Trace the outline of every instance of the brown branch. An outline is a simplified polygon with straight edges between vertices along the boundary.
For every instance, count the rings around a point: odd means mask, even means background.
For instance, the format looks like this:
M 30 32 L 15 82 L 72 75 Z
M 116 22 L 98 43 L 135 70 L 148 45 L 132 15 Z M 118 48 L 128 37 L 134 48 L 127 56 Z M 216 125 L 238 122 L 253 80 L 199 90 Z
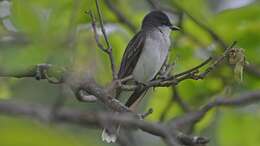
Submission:
M 96 7 L 98 14 L 100 24 L 102 33 L 104 37 L 107 47 L 107 51 L 113 51 L 111 50 L 112 48 L 108 40 L 108 39 L 104 26 L 103 17 L 102 19 L 101 10 L 100 9 L 98 0 L 95 0 L 96 6 Z
M 188 112 L 192 110 L 191 109 L 188 105 L 188 104 L 184 102 L 182 98 L 180 96 L 176 86 L 172 86 L 173 94 L 173 99 L 177 104 L 178 102 L 178 104 L 184 112 Z
M 196 71 L 197 70 L 209 63 L 212 59 L 212 57 L 209 57 L 209 58 L 197 66 L 188 70 L 181 73 L 175 75 L 174 77 L 176 78 L 186 74 L 190 72 Z
M 208 59 L 203 62 L 199 65 L 193 68 L 178 74 L 172 76 L 166 79 L 160 79 L 154 80 L 146 84 L 146 88 L 153 87 L 163 87 L 167 86 L 176 85 L 183 81 L 187 79 L 191 79 L 196 80 L 203 79 L 212 71 L 220 64 L 221 64 L 224 59 L 225 58 L 227 57 L 227 53 L 230 53 L 227 51 L 225 51 L 222 56 L 221 56 L 216 60 L 215 60 L 213 64 L 209 66 L 206 70 L 200 73 L 199 74 L 199 69 L 207 64 L 211 61 L 211 58 Z M 228 51 L 230 47 L 231 48 L 236 44 L 234 43 L 227 49 Z
M 54 116 L 55 118 L 56 113 L 65 106 L 66 100 L 66 96 L 65 98 L 63 91 L 64 93 L 64 87 L 65 86 L 61 85 L 59 87 L 59 94 L 58 96 L 55 100 L 52 106 L 51 107 L 50 115 L 51 117 L 49 118 L 53 119 Z
M 69 73 L 65 70 L 52 65 L 46 64 L 40 64 L 16 73 L 8 72 L 4 72 L 0 73 L 0 76 L 11 77 L 16 77 L 20 78 L 27 77 L 31 77 L 35 78 L 39 80 L 44 79 L 51 78 L 55 77 L 55 80 L 60 81 L 60 83 L 64 83 L 69 85 L 76 95 L 81 90 L 86 91 L 86 93 L 95 97 L 107 107 L 115 111 L 122 112 L 127 115 L 131 114 L 136 116 L 136 114 L 132 114 L 130 110 L 117 100 L 110 95 L 106 90 L 106 89 L 100 86 L 96 83 L 94 79 L 88 76 L 84 77 L 78 77 L 72 73 Z M 178 137 L 180 133 L 172 133 L 173 129 L 170 130 L 172 134 L 169 134 L 169 131 L 163 131 L 166 129 L 168 130 L 169 128 L 164 126 L 163 127 L 156 125 L 158 124 L 149 123 L 146 125 L 134 122 L 134 126 L 138 126 L 139 128 L 155 135 L 161 136 L 170 146 L 176 143 L 174 137 Z M 156 81 L 152 81 L 150 85 L 145 87 L 161 86 L 172 85 L 173 83 L 177 84 L 181 81 L 194 77 L 194 71 L 182 76 L 176 80 L 171 80 L 169 81 L 162 79 Z M 202 117 L 207 112 L 202 111 L 204 112 L 194 112 L 185 114 L 183 119 L 189 119 L 181 123 L 196 121 L 200 119 L 196 117 Z M 221 104 L 231 104 L 230 100 L 229 102 L 224 102 Z M 213 64 L 213 69 L 217 66 Z M 221 62 L 219 61 L 214 63 L 217 64 Z M 216 105 L 220 105 L 219 101 Z M 35 112 L 31 113 L 35 115 Z M 40 116 L 44 118 L 44 115 Z M 154 130 L 151 130 L 151 126 L 152 128 Z M 11 110 L 11 108 L 9 112 L 13 110 Z M 69 119 L 65 119 L 65 121 L 67 120 Z M 206 109 L 208 108 L 201 108 Z M 52 79 L 47 79 L 50 80 Z M 54 82 L 49 82 L 52 83 Z
M 260 77 L 260 67 L 256 65 L 252 64 L 246 64 L 245 66 L 245 70 L 249 72 L 247 73 L 249 73 L 258 77 Z
M 252 91 L 248 92 L 242 93 L 236 97 L 231 97 L 233 98 L 227 97 L 219 97 L 203 106 L 198 110 L 196 111 L 192 111 L 186 114 L 172 119 L 169 123 L 175 128 L 179 129 L 183 129 L 186 127 L 195 125 L 199 121 L 205 116 L 208 111 L 215 107 L 223 106 L 230 107 L 238 106 L 239 107 L 248 105 L 253 104 L 260 101 L 260 91 Z
M 176 146 L 180 144 L 190 143 L 194 145 L 203 144 L 208 142 L 208 139 L 201 137 L 197 137 L 189 136 L 174 130 L 175 129 L 169 129 L 166 124 L 162 124 L 147 122 L 143 120 L 139 120 L 134 116 L 130 114 L 119 114 L 116 116 L 111 116 L 115 113 L 107 112 L 83 112 L 66 108 L 63 108 L 56 113 L 54 117 L 52 117 L 52 121 L 57 122 L 65 123 L 76 124 L 84 126 L 90 126 L 101 127 L 105 126 L 101 123 L 112 121 L 115 125 L 120 123 L 123 126 L 127 128 L 138 128 L 150 134 L 162 137 L 168 144 L 172 146 Z M 0 102 L 0 113 L 8 115 L 24 116 L 43 121 L 50 121 L 49 116 L 50 108 L 42 105 L 32 104 L 26 104 L 19 102 L 10 102 L 6 101 L 4 102 Z
M 202 73 L 199 75 L 199 78 L 204 78 L 209 73 L 217 67 L 220 63 L 224 61 L 224 59 L 228 56 L 230 49 L 234 47 L 235 46 L 237 42 L 235 40 L 231 45 L 231 46 L 225 49 L 225 51 L 222 56 L 218 58 L 215 62 Z
M 223 55 L 219 57 L 216 61 L 204 71 L 200 73 L 199 74 L 199 69 L 206 65 L 207 64 L 213 59 L 211 58 L 209 58 L 197 66 L 193 68 L 178 74 L 165 78 L 161 78 L 153 80 L 144 84 L 146 85 L 141 87 L 142 88 L 148 88 L 146 89 L 153 87 L 166 87 L 174 85 L 178 85 L 181 82 L 185 80 L 190 79 L 196 80 L 203 79 L 220 64 L 222 63 L 228 52 L 226 50 Z M 134 85 L 121 85 L 121 89 L 126 90 L 135 90 L 136 88 L 140 88 L 140 86 Z M 232 47 L 235 45 L 233 44 L 230 46 Z
M 51 65 L 37 65 L 33 67 L 20 72 L 15 73 L 7 72 L 0 74 L 0 76 L 3 75 L 6 77 L 17 77 L 21 78 L 26 77 L 31 77 L 36 78 L 34 77 L 38 74 L 40 75 L 38 79 L 39 80 L 44 79 L 48 76 L 49 77 L 56 77 L 62 81 L 64 81 L 60 83 L 64 83 L 69 85 L 69 86 L 75 94 L 82 90 L 89 94 L 90 95 L 92 95 L 98 99 L 98 101 L 101 101 L 105 106 L 114 111 L 122 112 L 125 114 L 129 115 L 130 114 L 135 116 L 133 117 L 137 117 L 136 114 L 132 114 L 130 110 L 117 100 L 108 94 L 105 89 L 101 87 L 97 84 L 95 82 L 91 77 L 83 77 L 85 78 L 78 77 L 72 73 L 69 73 L 64 70 L 58 69 L 58 67 Z M 176 142 L 174 138 L 175 137 L 183 138 L 184 137 L 179 137 L 179 133 L 172 133 L 175 129 L 171 129 L 171 134 L 169 134 L 169 131 L 165 131 L 162 129 L 168 129 L 166 130 L 170 129 L 164 126 L 162 127 L 152 123 L 148 123 L 148 125 L 142 125 L 144 124 L 139 125 L 139 121 L 138 123 L 134 123 L 135 126 L 136 124 L 140 126 L 139 128 L 146 131 L 151 133 L 162 137 L 169 145 L 173 145 L 177 143 Z M 41 118 L 50 118 L 49 115 L 44 114 L 40 113 L 39 115 L 35 115 Z M 31 106 L 27 106 L 33 109 L 39 109 L 39 107 L 35 108 Z M 35 112 L 32 112 L 33 116 L 36 116 L 33 114 L 38 114 L 36 110 Z M 7 112 L 12 112 L 12 109 L 8 109 Z M 151 113 L 151 111 L 149 111 L 145 116 Z M 20 109 L 14 112 L 20 111 L 24 111 Z M 59 111 L 54 115 L 56 116 L 60 111 Z M 194 140 L 194 138 L 190 138 L 189 140 Z M 31 113 L 31 109 L 30 111 L 26 111 L 27 114 L 27 112 Z M 37 68 L 42 67 L 44 68 L 39 69 Z M 60 71 L 54 71 L 56 70 L 54 69 L 58 70 Z M 154 130 L 151 130 L 151 126 L 152 128 Z M 69 119 L 65 119 L 65 121 L 67 120 Z M 43 113 L 46 113 L 46 109 L 45 112 Z M 53 115 L 52 118 L 53 120 Z M 76 119 L 79 117 L 75 118 Z
M 137 30 L 137 29 L 133 23 L 129 21 L 130 20 L 126 18 L 128 17 L 124 16 L 124 14 L 115 6 L 116 5 L 112 3 L 111 0 L 104 0 L 104 1 L 106 5 L 117 18 L 119 21 L 120 22 L 128 27 L 132 32 L 136 32 Z
M 95 40 L 98 46 L 102 51 L 106 52 L 106 49 L 102 44 L 99 39 L 98 33 L 97 32 L 96 21 L 94 16 L 92 12 L 93 11 L 89 11 L 88 10 L 87 15 L 88 13 L 92 21 L 91 25 L 92 23 L 93 33 L 94 31 Z
M 172 95 L 171 99 L 167 104 L 164 109 L 160 117 L 160 121 L 162 122 L 164 121 L 167 114 L 173 105 L 175 101 L 176 102 L 184 112 L 188 112 L 191 111 L 190 107 L 182 100 L 176 87 L 177 86 L 172 86 Z
M 50 80 L 54 80 L 52 79 L 48 79 L 46 78 L 48 77 L 55 78 L 61 85 L 61 83 L 68 84 L 74 93 L 79 98 L 83 98 L 82 101 L 84 101 L 84 96 L 79 96 L 79 91 L 83 90 L 84 91 L 90 95 L 92 95 L 95 97 L 105 105 L 109 108 L 116 111 L 126 112 L 130 112 L 130 110 L 117 100 L 115 99 L 107 93 L 105 89 L 98 85 L 96 83 L 93 78 L 87 76 L 85 77 L 77 77 L 77 75 L 73 73 L 70 73 L 63 69 L 53 65 L 47 64 L 39 64 L 41 65 L 36 65 L 23 70 L 24 71 L 14 72 L 0 72 L 0 77 L 6 77 L 25 78 L 29 77 L 38 79 L 39 80 L 47 79 L 49 81 L 49 83 L 54 84 L 54 82 L 50 82 Z
M 207 139 L 200 137 L 193 137 L 182 133 L 176 130 L 178 128 L 196 124 L 211 108 L 218 106 L 238 106 L 250 104 L 256 101 L 260 100 L 260 92 L 252 92 L 244 94 L 237 98 L 233 99 L 218 98 L 217 100 L 210 102 L 198 110 L 196 111 L 190 111 L 179 101 L 183 109 L 189 111 L 188 113 L 176 118 L 167 124 L 147 122 L 143 120 L 139 120 L 136 114 L 132 113 L 127 107 L 110 95 L 107 89 L 97 84 L 93 78 L 88 76 L 84 77 L 76 77 L 73 73 L 69 73 L 65 70 L 48 64 L 41 64 L 20 72 L 4 72 L 0 73 L 0 76 L 21 78 L 28 77 L 35 77 L 37 80 L 46 79 L 53 84 L 59 84 L 64 83 L 69 85 L 78 99 L 89 101 L 92 100 L 98 100 L 111 110 L 119 112 L 118 116 L 111 116 L 115 113 L 83 112 L 85 113 L 69 109 L 62 109 L 57 111 L 52 117 L 55 121 L 61 122 L 65 122 L 83 125 L 83 126 L 92 125 L 100 127 L 104 127 L 105 122 L 116 124 L 120 124 L 128 128 L 138 128 L 144 131 L 162 138 L 169 145 L 198 145 L 208 143 Z M 143 88 L 146 88 L 162 86 L 174 86 L 187 79 L 195 79 L 193 80 L 203 79 L 223 61 L 227 55 L 229 49 L 225 48 L 226 50 L 222 56 L 218 59 L 204 71 L 200 73 L 198 70 L 210 62 L 211 58 L 208 59 L 197 66 L 184 72 L 168 78 L 154 80 L 146 84 Z M 39 105 L 25 105 L 20 103 L 0 102 L 0 112 L 10 115 L 17 115 L 28 116 L 45 121 L 49 121 L 50 115 L 50 108 Z M 110 60 L 113 77 L 113 81 L 117 80 L 117 73 L 116 75 L 114 60 L 111 47 L 106 34 L 98 0 L 96 0 L 96 4 L 102 33 L 106 43 L 107 47 L 103 46 L 98 37 L 96 28 L 95 19 L 91 11 L 89 13 L 92 20 L 92 24 L 95 37 L 97 44 L 101 50 L 108 54 Z M 151 110 L 148 111 L 148 112 L 142 115 L 144 117 L 150 114 Z
M 50 64 L 38 64 L 34 66 L 33 66 L 22 71 L 5 71 L 3 69 L 0 73 L 0 77 L 8 77 L 21 78 L 32 77 L 36 79 L 37 80 L 46 79 L 51 83 L 55 84 L 56 83 L 52 82 L 50 78 L 55 77 L 59 78 L 59 81 L 60 83 L 64 81 L 63 78 L 63 74 L 64 72 L 58 75 L 54 70 L 54 72 L 49 68 L 56 68 L 56 67 Z M 65 70 L 60 68 L 60 71 L 64 71 Z M 48 70 L 50 70 L 50 75 L 46 75 L 49 74 Z
M 209 33 L 213 40 L 214 40 L 219 44 L 221 48 L 227 48 L 228 46 L 218 35 L 218 34 L 214 32 L 211 28 L 206 25 L 198 20 L 192 15 L 182 7 L 176 2 L 175 1 L 171 1 L 171 2 L 174 6 L 175 8 L 184 13 L 196 24 L 201 27 L 201 28 Z
M 161 5 L 161 1 L 159 0 L 146 0 L 148 4 L 149 4 L 151 8 L 157 10 L 155 9 L 162 10 L 169 12 L 173 14 L 180 14 L 180 11 L 176 10 L 171 7 L 167 5 Z
M 96 8 L 98 12 L 99 19 L 102 32 L 107 45 L 107 47 L 106 51 L 109 57 L 111 66 L 112 74 L 114 80 L 117 79 L 117 74 L 115 68 L 115 64 L 113 55 L 112 50 L 112 48 L 108 40 L 108 38 L 105 30 L 103 21 L 100 8 L 99 5 L 98 0 L 95 0 L 96 4 Z
M 160 6 L 159 4 L 158 6 L 158 1 L 150 0 L 146 0 L 153 10 L 154 9 L 161 9 Z
M 112 48 L 110 44 L 107 36 L 106 31 L 104 27 L 104 24 L 100 8 L 98 0 L 95 0 L 97 12 L 98 12 L 98 16 L 102 33 L 106 43 L 107 47 L 104 47 L 101 42 L 100 43 L 99 37 L 97 33 L 96 25 L 96 21 L 94 16 L 92 12 L 93 11 L 89 11 L 86 13 L 88 13 L 92 21 L 92 26 L 96 42 L 99 48 L 109 56 L 110 64 L 112 72 L 113 80 L 115 80 L 117 79 L 117 75 L 115 67 L 115 62 L 114 60 Z

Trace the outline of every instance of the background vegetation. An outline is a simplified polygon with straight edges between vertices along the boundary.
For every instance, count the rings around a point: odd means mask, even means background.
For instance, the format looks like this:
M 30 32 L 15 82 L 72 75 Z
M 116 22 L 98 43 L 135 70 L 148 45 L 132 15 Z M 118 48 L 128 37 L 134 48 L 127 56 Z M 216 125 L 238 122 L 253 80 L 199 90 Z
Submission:
M 95 0 L 0 0 L 0 71 L 17 71 L 30 66 L 41 63 L 48 63 L 71 68 L 80 72 L 83 71 L 94 76 L 100 84 L 105 85 L 111 80 L 111 72 L 107 56 L 102 52 L 97 47 L 91 27 L 91 20 L 85 12 L 87 10 L 95 10 Z M 213 31 L 229 46 L 234 40 L 238 42 L 236 46 L 244 49 L 247 61 L 254 66 L 252 71 L 245 71 L 243 82 L 239 83 L 234 77 L 234 68 L 226 64 L 220 67 L 203 80 L 187 80 L 179 84 L 175 90 L 185 102 L 192 108 L 197 108 L 216 96 L 228 96 L 237 95 L 246 91 L 259 90 L 260 84 L 260 56 L 260 4 L 258 0 L 164 0 L 159 3 L 176 11 L 176 3 L 185 10 L 181 23 L 177 21 L 178 14 L 172 16 L 172 21 L 181 25 L 183 32 L 176 32 L 171 35 L 173 44 L 170 54 L 170 61 L 175 63 L 173 73 L 178 73 L 195 66 L 210 56 L 216 56 L 223 53 L 223 45 L 211 35 L 209 31 L 199 25 L 186 14 L 191 14 L 193 18 L 205 25 Z M 107 145 L 100 140 L 101 130 L 73 125 L 49 123 L 43 123 L 29 119 L 15 116 L 11 117 L 1 113 L 0 118 L 0 146 L 55 146 L 59 145 L 68 146 Z M 211 138 L 210 146 L 257 146 L 260 142 L 260 118 L 259 103 L 239 108 L 218 108 L 211 111 L 194 127 L 194 133 Z M 100 111 L 104 110 L 103 104 L 95 103 L 84 103 L 78 102 L 72 93 L 65 85 L 52 85 L 45 81 L 40 82 L 33 79 L 14 79 L 2 77 L 0 81 L 0 102 L 8 100 L 53 105 L 58 102 L 62 102 L 64 106 L 83 110 Z M 109 0 L 116 7 L 133 26 L 122 23 L 104 0 L 99 0 L 108 36 L 112 46 L 117 68 L 119 67 L 121 57 L 128 42 L 134 34 L 134 30 L 139 30 L 142 19 L 152 8 L 148 0 Z M 152 107 L 155 112 L 148 117 L 149 121 L 159 121 L 163 112 L 166 120 L 184 112 L 176 102 L 172 101 L 173 88 L 156 88 L 153 92 L 149 92 L 144 100 L 142 110 Z M 164 145 L 159 139 L 139 131 L 135 136 L 140 145 Z M 165 107 L 172 102 L 168 111 L 164 114 Z

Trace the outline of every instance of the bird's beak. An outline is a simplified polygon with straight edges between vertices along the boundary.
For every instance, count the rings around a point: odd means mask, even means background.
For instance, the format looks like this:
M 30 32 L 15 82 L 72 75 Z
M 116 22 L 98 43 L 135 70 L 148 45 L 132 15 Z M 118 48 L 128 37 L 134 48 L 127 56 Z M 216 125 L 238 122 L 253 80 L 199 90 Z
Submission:
M 173 26 L 170 26 L 170 28 L 172 31 L 176 31 L 177 30 L 178 31 L 182 30 L 178 27 L 176 26 L 171 25 Z

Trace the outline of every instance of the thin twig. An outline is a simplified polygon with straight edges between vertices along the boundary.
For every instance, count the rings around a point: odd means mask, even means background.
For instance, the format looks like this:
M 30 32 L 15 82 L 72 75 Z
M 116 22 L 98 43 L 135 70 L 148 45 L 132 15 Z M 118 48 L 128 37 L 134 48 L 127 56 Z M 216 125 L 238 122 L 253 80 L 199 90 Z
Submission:
M 117 75 L 115 67 L 115 62 L 114 60 L 112 48 L 108 39 L 104 25 L 104 24 L 98 0 L 95 0 L 96 4 L 96 10 L 97 8 L 98 16 L 99 20 L 102 33 L 107 46 L 108 47 L 104 47 L 100 41 L 99 42 L 99 38 L 97 32 L 95 18 L 92 12 L 93 11 L 90 11 L 86 12 L 90 15 L 92 22 L 92 26 L 95 37 L 96 42 L 99 48 L 103 51 L 108 54 L 110 62 L 110 64 L 112 72 L 113 80 L 115 80 L 117 79 Z
M 112 3 L 111 0 L 104 0 L 104 1 L 106 5 L 111 11 L 112 12 L 114 13 L 117 18 L 121 23 L 126 25 L 132 32 L 136 32 L 137 30 L 137 29 L 133 23 L 129 21 L 129 19 L 125 16 L 124 15 L 115 5 L 115 3 Z
M 167 125 L 160 123 L 156 123 L 148 122 L 144 120 L 140 120 L 136 117 L 128 113 L 120 113 L 116 116 L 114 116 L 114 113 L 108 112 L 92 112 L 88 111 L 84 112 L 80 112 L 80 111 L 67 108 L 63 108 L 57 112 L 53 118 L 54 122 L 57 122 L 73 124 L 90 127 L 91 126 L 99 127 L 103 127 L 102 123 L 111 121 L 115 124 L 120 124 L 125 127 L 129 129 L 130 128 L 138 128 L 148 133 L 153 135 L 158 136 L 164 139 L 172 139 L 171 143 L 179 144 L 183 144 L 183 140 L 186 140 L 195 143 L 197 142 L 189 140 L 196 138 L 196 137 L 180 133 L 180 132 L 168 127 Z M 23 116 L 30 117 L 34 119 L 37 119 L 41 121 L 49 121 L 49 116 L 50 108 L 42 105 L 36 104 L 26 104 L 19 102 L 10 102 L 6 101 L 4 102 L 0 102 L 0 113 L 2 114 L 18 116 Z
M 172 85 L 176 85 L 183 81 L 187 79 L 193 79 L 195 80 L 202 79 L 217 66 L 220 62 L 220 61 L 215 62 L 213 65 L 213 66 L 208 67 L 205 71 L 198 75 L 199 71 L 198 69 L 204 66 L 209 63 L 212 59 L 213 58 L 209 58 L 197 66 L 193 68 L 183 72 L 176 75 L 171 76 L 167 78 L 161 78 L 145 83 L 145 86 L 142 88 L 147 88 L 147 89 L 151 87 L 167 87 Z M 140 87 L 136 85 L 120 85 L 121 89 L 126 90 L 132 91 L 133 90 Z
M 113 51 L 111 50 L 112 48 L 108 40 L 108 39 L 104 26 L 104 24 L 101 12 L 99 5 L 99 4 L 98 0 L 95 0 L 96 4 L 96 7 L 98 14 L 100 24 L 101 30 L 103 34 L 107 47 L 107 51 Z
M 177 86 L 172 85 L 172 94 L 171 99 L 168 103 L 167 101 L 167 104 L 164 109 L 160 117 L 160 122 L 163 122 L 164 121 L 167 114 L 173 105 L 175 101 L 178 104 L 184 112 L 188 112 L 191 111 L 190 107 L 182 100 L 176 87 Z
M 150 108 L 144 113 L 138 115 L 140 115 L 140 119 L 144 119 L 153 113 L 153 109 L 151 108 Z
M 85 12 L 90 16 L 91 19 L 93 32 L 94 32 L 95 40 L 98 46 L 102 51 L 106 52 L 106 49 L 102 44 L 99 39 L 98 32 L 97 34 L 96 20 L 92 12 L 93 11 L 88 10 L 90 11 Z
M 180 95 L 176 86 L 172 86 L 173 94 L 173 98 L 175 102 L 179 105 L 184 112 L 188 112 L 192 110 L 191 109 L 188 104 L 184 102 Z
M 243 93 L 242 93 L 238 95 L 235 97 L 229 98 L 231 97 L 218 97 L 214 100 L 207 103 L 198 110 L 196 111 L 191 111 L 188 113 L 184 115 L 182 115 L 178 117 L 173 118 L 169 123 L 175 128 L 180 129 L 182 129 L 189 126 L 193 126 L 197 123 L 205 116 L 208 111 L 215 107 L 221 106 L 232 107 L 237 106 L 239 107 L 249 105 L 260 101 L 260 91 L 251 91 Z
M 217 35 L 219 34 L 217 34 L 209 27 L 203 23 L 199 21 L 194 17 L 187 11 L 183 8 L 176 2 L 175 1 L 171 1 L 171 2 L 175 7 L 176 8 L 181 11 L 185 13 L 191 20 L 203 29 L 207 31 L 213 39 L 213 40 L 217 41 L 221 48 L 226 48 L 228 47 L 226 43 Z
M 190 73 L 188 72 L 192 72 L 196 70 L 197 70 L 202 67 L 209 63 L 212 59 L 212 57 L 209 57 L 209 58 L 197 66 L 195 66 L 195 67 L 181 73 L 174 75 L 175 78 L 182 76 L 185 74 Z
M 203 72 L 199 75 L 199 78 L 203 78 L 210 72 L 215 68 L 218 66 L 216 65 L 219 65 L 227 56 L 229 52 L 229 50 L 235 46 L 237 42 L 235 40 L 231 45 L 231 46 L 225 49 L 225 51 L 222 56 L 217 59 L 214 63 Z

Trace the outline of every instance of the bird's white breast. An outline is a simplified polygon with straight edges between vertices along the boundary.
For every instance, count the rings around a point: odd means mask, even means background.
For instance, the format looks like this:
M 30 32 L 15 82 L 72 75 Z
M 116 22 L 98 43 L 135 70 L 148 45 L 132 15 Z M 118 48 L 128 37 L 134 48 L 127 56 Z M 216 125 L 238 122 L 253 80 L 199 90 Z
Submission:
M 149 33 L 146 38 L 144 47 L 136 66 L 133 72 L 134 79 L 140 82 L 146 82 L 152 80 L 160 70 L 166 59 L 168 54 L 168 52 L 170 45 L 170 29 L 165 27 L 161 27 L 163 28 L 156 29 L 153 31 L 149 32 Z

